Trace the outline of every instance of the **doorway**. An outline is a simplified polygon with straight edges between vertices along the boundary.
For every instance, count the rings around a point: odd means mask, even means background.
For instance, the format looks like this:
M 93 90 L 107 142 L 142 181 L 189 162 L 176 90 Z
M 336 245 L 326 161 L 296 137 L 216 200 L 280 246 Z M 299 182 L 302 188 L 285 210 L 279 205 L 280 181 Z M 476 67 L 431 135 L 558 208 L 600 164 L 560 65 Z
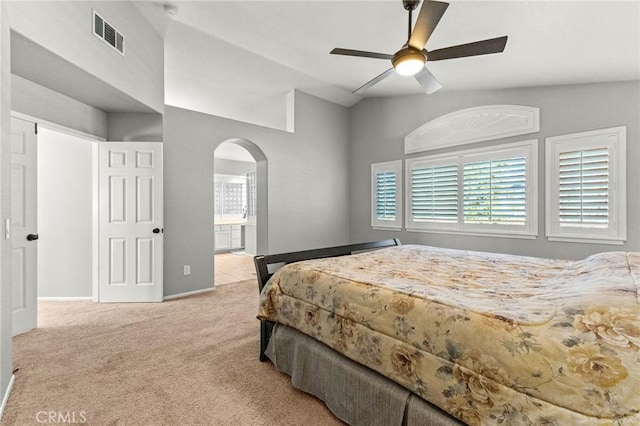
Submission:
M 213 222 L 214 228 L 214 286 L 234 282 L 256 278 L 252 257 L 259 253 L 264 253 L 266 242 L 266 159 L 260 149 L 250 141 L 236 139 L 223 142 L 214 150 L 214 168 L 213 172 L 214 200 Z
M 161 302 L 163 298 L 163 269 L 162 146 L 160 142 L 98 142 L 46 127 L 38 133 L 38 225 L 40 234 L 38 250 L 38 296 L 66 300 L 88 299 L 97 302 Z
M 59 300 L 88 299 L 97 302 L 159 302 L 163 300 L 162 271 L 163 262 L 162 193 L 163 183 L 162 162 L 162 144 L 158 142 L 103 142 L 94 136 L 12 112 L 11 137 L 11 182 L 12 212 L 5 224 L 5 237 L 12 239 L 12 321 L 13 335 L 21 334 L 37 326 L 37 299 Z M 100 261 L 106 266 L 99 269 Z
M 37 154 L 37 222 L 39 238 L 37 247 L 38 255 L 38 279 L 37 292 L 39 300 L 66 299 L 92 299 L 94 294 L 94 226 L 94 218 L 97 201 L 94 161 L 97 155 L 97 143 L 90 140 L 53 129 L 40 126 L 37 137 L 38 141 Z
M 12 290 L 14 302 L 12 308 L 12 334 L 17 335 L 37 327 L 37 298 L 91 298 L 93 294 L 93 277 L 97 265 L 94 261 L 93 252 L 96 196 L 93 190 L 94 143 L 86 138 L 59 131 L 52 126 L 37 126 L 36 120 L 14 113 L 11 122 L 11 189 L 12 205 L 11 218 L 6 221 L 6 236 L 11 238 L 12 263 Z M 75 288 L 79 282 L 88 287 L 83 291 Z

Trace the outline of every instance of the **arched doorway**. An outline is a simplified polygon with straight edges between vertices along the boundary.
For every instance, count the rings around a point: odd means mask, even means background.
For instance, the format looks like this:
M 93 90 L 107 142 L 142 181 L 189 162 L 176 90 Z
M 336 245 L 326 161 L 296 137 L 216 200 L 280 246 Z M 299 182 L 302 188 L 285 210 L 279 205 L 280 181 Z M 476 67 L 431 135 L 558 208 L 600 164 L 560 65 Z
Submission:
M 253 277 L 254 271 L 252 257 L 257 254 L 267 253 L 267 159 L 261 149 L 251 141 L 244 139 L 228 139 L 217 145 L 214 151 L 213 183 L 214 187 L 214 285 L 239 281 Z

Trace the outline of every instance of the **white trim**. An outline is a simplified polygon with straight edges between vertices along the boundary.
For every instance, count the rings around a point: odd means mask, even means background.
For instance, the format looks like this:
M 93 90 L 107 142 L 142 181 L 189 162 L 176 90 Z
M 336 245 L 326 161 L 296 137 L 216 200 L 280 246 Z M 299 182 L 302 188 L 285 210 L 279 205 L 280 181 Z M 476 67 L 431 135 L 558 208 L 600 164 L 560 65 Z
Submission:
M 403 212 L 403 204 L 402 200 L 403 192 L 402 186 L 403 182 L 402 171 L 403 164 L 402 160 L 395 160 L 381 163 L 372 163 L 371 166 L 371 226 L 373 229 L 386 230 L 400 230 L 403 224 L 402 222 L 404 217 Z M 376 214 L 377 210 L 376 208 L 377 202 L 376 196 L 377 190 L 377 174 L 383 172 L 391 172 L 395 174 L 396 181 L 396 195 L 395 199 L 396 207 L 396 214 L 394 220 L 384 220 L 378 219 Z
M 92 270 L 92 301 L 98 303 L 99 301 L 99 273 L 100 269 L 99 244 L 99 204 L 100 200 L 99 193 L 99 143 L 92 143 L 92 190 L 93 194 L 92 199 L 92 209 L 93 217 L 92 230 L 93 234 L 92 239 L 92 246 L 93 252 L 92 261 L 93 265 Z
M 89 301 L 93 301 L 93 297 L 89 296 L 90 297 L 49 297 L 44 296 L 36 298 L 39 301 Z
M 26 114 L 21 113 L 16 111 L 11 111 L 11 116 L 16 118 L 37 123 L 37 125 L 68 134 L 74 136 L 92 141 L 106 141 L 106 139 L 95 135 L 71 128 Z
M 12 375 L 8 385 L 2 400 L 2 404 L 0 406 L 0 420 L 2 419 L 7 403 L 15 381 L 15 376 L 13 373 Z
M 439 117 L 424 124 L 407 135 L 404 139 L 404 150 L 406 154 L 443 148 L 502 138 L 539 132 L 540 125 L 539 108 L 527 106 L 513 105 L 486 105 L 456 111 Z
M 546 235 L 549 241 L 574 242 L 594 244 L 605 244 L 622 245 L 627 239 L 626 208 L 626 126 L 615 127 L 549 137 L 545 139 L 545 149 Z M 556 197 L 557 191 L 557 176 L 558 172 L 557 161 L 562 145 L 575 150 L 603 147 L 610 149 L 611 161 L 610 188 L 609 193 L 611 205 L 610 223 L 604 228 L 573 226 L 569 225 L 561 226 L 558 219 L 558 209 Z
M 506 233 L 506 231 L 499 231 L 495 232 L 483 231 L 476 232 L 467 230 L 449 229 L 444 229 L 440 230 L 436 229 L 425 229 L 407 228 L 406 231 L 411 232 L 430 233 L 437 234 L 445 234 L 449 235 L 454 234 L 458 235 L 473 236 L 486 237 L 501 238 L 536 240 L 538 234 L 520 233 Z
M 625 241 L 617 240 L 606 239 L 584 238 L 578 238 L 556 237 L 552 237 L 548 237 L 548 241 L 561 242 L 581 243 L 598 244 L 619 245 L 623 245 Z
M 171 300 L 189 296 L 191 296 L 208 292 L 215 290 L 215 286 L 210 288 L 181 293 L 172 295 L 166 296 L 163 297 L 163 301 Z

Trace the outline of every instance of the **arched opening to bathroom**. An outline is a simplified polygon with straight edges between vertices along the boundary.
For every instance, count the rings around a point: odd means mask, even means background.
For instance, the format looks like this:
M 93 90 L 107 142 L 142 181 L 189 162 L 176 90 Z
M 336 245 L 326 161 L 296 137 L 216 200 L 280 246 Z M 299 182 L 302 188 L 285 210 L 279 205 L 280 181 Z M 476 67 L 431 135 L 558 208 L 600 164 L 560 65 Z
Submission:
M 267 160 L 261 149 L 252 142 L 244 139 L 229 139 L 217 146 L 214 152 L 213 180 L 214 196 L 213 224 L 214 228 L 214 285 L 226 284 L 256 278 L 253 263 L 253 256 L 267 252 Z

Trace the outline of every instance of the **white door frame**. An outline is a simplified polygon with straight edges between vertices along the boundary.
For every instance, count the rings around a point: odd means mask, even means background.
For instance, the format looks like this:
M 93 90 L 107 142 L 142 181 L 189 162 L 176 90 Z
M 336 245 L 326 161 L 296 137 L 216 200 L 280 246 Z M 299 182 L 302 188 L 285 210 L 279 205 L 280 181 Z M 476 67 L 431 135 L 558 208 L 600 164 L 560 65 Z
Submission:
M 99 191 L 98 178 L 99 174 L 98 167 L 98 142 L 106 141 L 106 139 L 74 129 L 32 116 L 14 111 L 11 111 L 11 117 L 37 123 L 38 127 L 43 127 L 84 139 L 92 143 L 92 235 L 92 246 L 93 250 L 92 261 L 92 302 L 99 302 L 99 208 Z

